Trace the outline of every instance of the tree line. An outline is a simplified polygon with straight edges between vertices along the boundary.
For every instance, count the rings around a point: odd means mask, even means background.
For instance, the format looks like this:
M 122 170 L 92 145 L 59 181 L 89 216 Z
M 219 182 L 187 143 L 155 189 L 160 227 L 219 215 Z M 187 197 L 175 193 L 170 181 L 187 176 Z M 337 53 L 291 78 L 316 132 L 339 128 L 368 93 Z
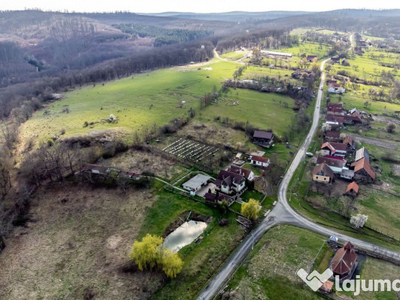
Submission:
M 122 58 L 111 61 L 104 65 L 100 65 L 81 71 L 71 71 L 57 77 L 44 78 L 31 83 L 19 84 L 8 87 L 0 91 L 0 118 L 8 117 L 12 110 L 36 98 L 41 102 L 45 102 L 53 99 L 52 94 L 59 92 L 64 92 L 74 88 L 89 84 L 103 83 L 107 81 L 118 79 L 148 70 L 186 64 L 192 61 L 201 62 L 213 57 L 213 44 L 209 41 L 196 41 L 154 49 L 144 53 L 138 53 L 126 58 Z
M 192 41 L 203 38 L 213 35 L 213 32 L 208 30 L 197 30 L 175 29 L 171 29 L 155 26 L 150 25 L 134 24 L 117 24 L 113 26 L 119 29 L 123 32 L 128 33 L 141 38 L 147 37 L 151 37 L 155 38 L 154 43 L 154 47 L 160 47 L 165 45 L 169 45 L 177 43 L 184 42 Z

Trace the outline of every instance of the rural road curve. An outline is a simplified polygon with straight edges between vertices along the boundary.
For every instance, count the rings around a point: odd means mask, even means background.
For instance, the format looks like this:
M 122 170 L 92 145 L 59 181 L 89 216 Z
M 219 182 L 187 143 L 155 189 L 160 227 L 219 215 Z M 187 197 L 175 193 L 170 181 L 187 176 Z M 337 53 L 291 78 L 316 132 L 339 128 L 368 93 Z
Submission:
M 325 73 L 323 72 L 321 78 L 320 87 L 319 85 L 317 100 L 315 107 L 312 126 L 301 148 L 300 148 L 285 175 L 279 188 L 278 195 L 279 201 L 267 218 L 263 220 L 259 226 L 255 229 L 244 239 L 219 272 L 211 281 L 201 293 L 197 299 L 200 300 L 206 300 L 213 299 L 222 289 L 237 269 L 258 240 L 272 227 L 278 224 L 290 224 L 310 230 L 326 236 L 336 236 L 342 241 L 349 241 L 359 248 L 377 252 L 384 256 L 394 258 L 400 260 L 400 253 L 384 248 L 375 245 L 334 231 L 314 223 L 310 220 L 297 213 L 289 204 L 287 198 L 287 189 L 295 171 L 300 163 L 304 158 L 310 143 L 319 125 L 320 111 L 321 102 L 323 94 L 323 89 L 325 78 Z M 323 71 L 324 65 L 329 60 L 324 60 L 321 65 L 321 71 Z

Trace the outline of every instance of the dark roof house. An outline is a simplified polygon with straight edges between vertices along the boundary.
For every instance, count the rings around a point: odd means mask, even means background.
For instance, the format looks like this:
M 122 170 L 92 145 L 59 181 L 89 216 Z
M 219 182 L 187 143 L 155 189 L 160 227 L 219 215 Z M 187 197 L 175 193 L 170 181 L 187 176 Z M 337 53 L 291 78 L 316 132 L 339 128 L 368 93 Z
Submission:
M 341 280 L 351 277 L 357 265 L 357 255 L 355 251 L 354 247 L 350 242 L 346 242 L 343 248 L 339 248 L 331 261 L 331 269 L 335 275 L 339 275 Z
M 272 132 L 264 131 L 255 131 L 253 135 L 253 142 L 263 147 L 269 148 L 272 145 L 274 136 Z

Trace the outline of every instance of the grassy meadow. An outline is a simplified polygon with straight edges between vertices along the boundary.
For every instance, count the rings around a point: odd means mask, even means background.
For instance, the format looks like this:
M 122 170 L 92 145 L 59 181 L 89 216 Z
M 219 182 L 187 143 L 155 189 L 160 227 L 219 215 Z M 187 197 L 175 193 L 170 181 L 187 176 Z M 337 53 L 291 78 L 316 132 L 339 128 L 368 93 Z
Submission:
M 220 61 L 215 59 L 206 64 L 175 67 L 137 75 L 112 82 L 108 82 L 103 85 L 89 86 L 66 93 L 63 100 L 52 103 L 44 110 L 37 111 L 22 127 L 22 140 L 33 138 L 43 142 L 51 137 L 60 133 L 61 129 L 65 129 L 65 136 L 88 134 L 88 132 L 112 129 L 124 135 L 145 125 L 151 125 L 155 123 L 160 127 L 175 118 L 187 116 L 190 108 L 199 110 L 199 99 L 206 93 L 211 92 L 214 86 L 219 89 L 223 81 L 231 77 L 240 64 L 233 62 Z M 289 127 L 287 123 L 278 121 L 290 119 L 294 114 L 293 110 L 284 108 L 278 101 L 294 102 L 289 97 L 278 95 L 264 94 L 253 91 L 239 90 L 229 94 L 226 101 L 239 101 L 240 105 L 230 106 L 223 103 L 212 105 L 203 111 L 200 119 L 207 120 L 219 116 L 245 122 L 249 121 L 253 125 L 265 128 L 274 128 L 279 135 Z M 118 122 L 112 124 L 104 121 L 112 114 L 118 118 Z M 84 122 L 94 123 L 84 128 Z M 179 108 L 182 101 L 186 101 L 183 108 Z M 62 112 L 68 106 L 69 113 Z

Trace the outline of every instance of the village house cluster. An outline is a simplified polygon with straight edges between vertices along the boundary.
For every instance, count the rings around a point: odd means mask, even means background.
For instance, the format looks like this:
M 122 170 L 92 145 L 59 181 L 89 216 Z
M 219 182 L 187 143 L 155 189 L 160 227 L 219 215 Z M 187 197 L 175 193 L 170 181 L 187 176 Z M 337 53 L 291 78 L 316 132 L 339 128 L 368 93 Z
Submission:
M 359 191 L 359 183 L 371 183 L 376 179 L 376 175 L 370 164 L 370 156 L 368 151 L 363 147 L 357 150 L 355 142 L 350 135 L 341 133 L 341 129 L 343 129 L 345 124 L 349 125 L 358 123 L 362 123 L 362 119 L 364 114 L 356 109 L 349 110 L 344 110 L 342 103 L 328 103 L 327 108 L 326 122 L 323 126 L 324 141 L 320 148 L 319 155 L 316 159 L 316 165 L 312 172 L 312 180 L 317 183 L 332 184 L 338 179 L 351 181 L 343 193 L 355 197 Z
M 270 166 L 270 162 L 269 158 L 265 157 L 265 152 L 261 151 L 250 151 L 247 153 L 237 153 L 233 161 L 227 168 L 220 170 L 216 178 L 200 174 L 197 175 L 182 184 L 183 188 L 193 196 L 197 195 L 205 199 L 207 203 L 214 205 L 224 200 L 228 201 L 228 205 L 231 205 L 233 202 L 238 201 L 245 191 L 256 182 L 260 180 L 266 169 Z M 253 143 L 264 148 L 270 148 L 273 144 L 274 136 L 272 132 L 264 131 L 255 131 L 253 135 Z M 250 167 L 253 167 L 260 170 L 261 175 L 256 176 Z

